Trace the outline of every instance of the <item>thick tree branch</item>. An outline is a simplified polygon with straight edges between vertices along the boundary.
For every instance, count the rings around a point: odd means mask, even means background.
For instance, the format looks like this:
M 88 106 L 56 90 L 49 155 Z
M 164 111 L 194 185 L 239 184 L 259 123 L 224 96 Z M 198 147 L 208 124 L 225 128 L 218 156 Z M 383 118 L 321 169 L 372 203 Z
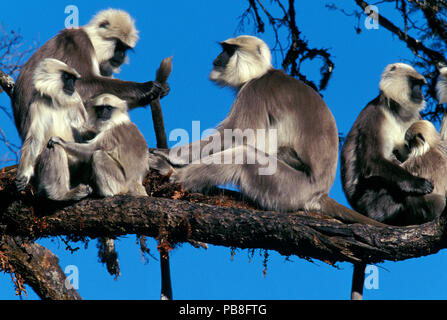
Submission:
M 4 235 L 0 237 L 0 252 L 5 260 L 3 262 L 5 270 L 15 275 L 17 291 L 24 290 L 21 286 L 22 281 L 28 284 L 41 299 L 46 300 L 80 300 L 81 298 L 77 291 L 65 285 L 66 280 L 66 276 L 59 265 L 58 259 L 52 252 L 40 245 L 29 241 L 24 241 L 19 237 L 13 237 Z
M 0 176 L 0 204 L 0 223 L 3 227 L 4 234 L 25 237 L 36 238 L 62 235 L 82 237 L 117 237 L 128 234 L 144 235 L 164 240 L 171 245 L 192 240 L 222 246 L 242 248 L 260 248 L 276 251 L 283 255 L 318 259 L 332 264 L 339 261 L 375 263 L 387 260 L 397 261 L 432 254 L 446 247 L 445 230 L 446 221 L 444 217 L 435 221 L 418 226 L 380 228 L 367 225 L 355 224 L 347 225 L 336 220 L 302 213 L 280 213 L 268 211 L 260 211 L 253 208 L 247 209 L 247 203 L 238 201 L 233 195 L 214 195 L 210 196 L 182 193 L 178 186 L 169 185 L 156 175 L 152 174 L 146 184 L 149 193 L 168 196 L 176 199 L 149 197 L 118 196 L 104 199 L 88 199 L 77 203 L 64 205 L 44 202 L 33 197 L 29 189 L 25 194 L 19 195 L 14 193 L 12 184 L 13 170 Z M 153 190 L 152 185 L 161 185 L 161 189 Z M 198 201 L 218 204 L 212 205 L 198 202 Z

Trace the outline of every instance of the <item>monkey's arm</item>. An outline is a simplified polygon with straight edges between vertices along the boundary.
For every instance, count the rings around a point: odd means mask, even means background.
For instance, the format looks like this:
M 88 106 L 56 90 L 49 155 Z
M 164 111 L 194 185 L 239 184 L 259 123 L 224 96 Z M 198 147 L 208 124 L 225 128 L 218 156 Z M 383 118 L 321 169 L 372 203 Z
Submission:
M 433 184 L 429 180 L 415 176 L 410 173 L 398 165 L 381 157 L 376 157 L 369 160 L 364 172 L 365 172 L 364 177 L 367 179 L 375 178 L 379 177 L 388 183 L 396 186 L 403 192 L 414 195 L 422 195 L 431 193 L 434 188 Z
M 56 145 L 60 146 L 69 154 L 75 157 L 79 160 L 83 162 L 89 162 L 94 152 L 101 149 L 100 143 L 95 142 L 83 143 L 78 143 L 74 142 L 66 141 L 59 137 L 51 137 L 48 143 L 48 148 L 52 148 Z
M 34 169 L 37 159 L 45 146 L 45 128 L 49 126 L 44 121 L 50 117 L 43 114 L 44 110 L 36 110 L 36 105 L 31 103 L 30 110 L 30 118 L 37 112 L 40 112 L 41 119 L 38 121 L 32 121 L 35 119 L 31 119 L 31 124 L 21 148 L 21 155 L 19 163 L 17 175 L 15 181 L 18 190 L 20 191 L 25 189 L 32 176 L 34 175 Z
M 141 106 L 146 106 L 153 100 L 157 98 L 162 97 L 169 92 L 169 86 L 166 84 L 162 86 L 157 81 L 150 81 L 143 83 L 139 83 L 104 77 L 94 76 L 88 76 L 79 79 L 76 85 L 76 88 L 84 101 L 86 101 L 98 95 L 98 94 L 107 93 L 115 95 L 128 103 L 129 109 L 132 109 Z

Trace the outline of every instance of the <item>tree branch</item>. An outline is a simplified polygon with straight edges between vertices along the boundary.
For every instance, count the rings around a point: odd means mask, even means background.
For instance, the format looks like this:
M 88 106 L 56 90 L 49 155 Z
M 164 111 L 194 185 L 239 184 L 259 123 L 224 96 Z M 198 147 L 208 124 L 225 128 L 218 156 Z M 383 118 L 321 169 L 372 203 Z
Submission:
M 6 261 L 3 261 L 4 269 L 12 274 L 15 274 L 16 279 L 15 282 L 18 293 L 23 290 L 23 286 L 22 281 L 30 285 L 36 294 L 43 300 L 80 300 L 81 298 L 76 290 L 67 288 L 65 284 L 66 276 L 60 267 L 58 259 L 53 253 L 41 245 L 28 241 L 24 241 L 19 237 L 13 237 L 4 235 L 0 237 L 0 252 Z
M 445 217 L 419 226 L 378 228 L 373 226 L 357 224 L 347 225 L 319 214 L 291 213 L 280 213 L 269 211 L 260 211 L 242 202 L 232 193 L 228 195 L 217 194 L 209 196 L 182 192 L 178 186 L 171 185 L 152 172 L 145 184 L 151 197 L 116 196 L 104 199 L 88 199 L 72 204 L 63 205 L 36 199 L 29 190 L 24 194 L 17 194 L 12 187 L 14 169 L 0 175 L 0 222 L 6 235 L 36 238 L 65 235 L 79 237 L 117 237 L 128 234 L 146 235 L 158 239 L 163 239 L 172 246 L 178 243 L 194 241 L 229 247 L 245 248 L 260 248 L 276 251 L 285 256 L 294 255 L 303 258 L 315 258 L 332 264 L 341 261 L 371 263 L 377 263 L 386 260 L 397 261 L 432 254 L 446 247 L 445 227 L 446 223 Z M 167 196 L 175 199 L 154 197 L 155 194 Z M 153 185 L 161 186 L 158 190 L 153 189 Z

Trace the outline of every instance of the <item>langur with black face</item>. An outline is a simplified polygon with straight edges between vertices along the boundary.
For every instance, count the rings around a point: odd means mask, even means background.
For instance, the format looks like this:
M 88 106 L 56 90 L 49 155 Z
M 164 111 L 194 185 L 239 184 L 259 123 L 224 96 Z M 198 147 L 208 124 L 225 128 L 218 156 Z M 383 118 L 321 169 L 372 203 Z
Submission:
M 168 93 L 170 88 L 167 84 L 162 86 L 156 82 L 150 81 L 143 83 L 139 83 L 114 79 L 110 77 L 113 73 L 119 72 L 119 68 L 126 60 L 126 52 L 134 47 L 138 39 L 138 33 L 134 21 L 127 12 L 119 10 L 109 9 L 100 12 L 86 25 L 82 27 L 62 30 L 35 52 L 22 68 L 16 83 L 13 95 L 13 110 L 16 126 L 23 142 L 30 133 L 31 122 L 45 115 L 34 114 L 32 120 L 30 106 L 32 105 L 38 91 L 34 84 L 33 79 L 36 69 L 41 62 L 47 58 L 53 58 L 61 61 L 77 71 L 80 76 L 77 86 L 78 93 L 84 103 L 96 96 L 103 93 L 113 94 L 126 101 L 129 108 L 147 105 L 153 100 Z M 19 190 L 23 189 L 31 179 L 33 172 L 30 166 L 19 168 L 16 179 L 16 184 Z M 82 121 L 82 112 L 78 112 L 78 121 Z M 40 119 L 41 123 L 48 120 Z M 62 130 L 67 130 L 71 127 L 67 127 Z M 54 135 L 63 135 L 56 132 Z
M 375 220 L 389 224 L 400 225 L 405 225 L 409 223 L 407 213 L 413 208 L 418 208 L 417 212 L 412 211 L 413 221 L 425 222 L 433 219 L 441 214 L 438 197 L 425 196 L 433 191 L 433 183 L 422 176 L 414 175 L 395 161 L 397 152 L 405 146 L 405 134 L 408 128 L 416 121 L 420 120 L 419 112 L 424 108 L 425 103 L 421 88 L 426 82 L 423 76 L 418 73 L 413 67 L 402 63 L 396 63 L 387 66 L 384 71 L 379 85 L 380 91 L 378 97 L 373 100 L 362 110 L 347 137 L 341 155 L 341 169 L 343 188 L 350 204 L 357 211 Z
M 143 136 L 136 126 L 130 120 L 128 113 L 128 107 L 126 102 L 110 94 L 103 94 L 91 100 L 87 105 L 90 126 L 98 133 L 93 139 L 82 143 L 67 141 L 60 137 L 52 137 L 48 143 L 49 150 L 62 149 L 72 158 L 83 166 L 90 175 L 87 181 L 93 188 L 95 194 L 102 197 L 109 197 L 120 194 L 127 194 L 135 196 L 148 196 L 142 182 L 149 170 L 148 147 Z M 110 274 L 119 276 L 120 272 L 118 259 L 113 239 L 107 238 L 98 238 L 99 257 L 101 262 L 105 263 Z
M 237 90 L 237 96 L 228 115 L 220 124 L 213 135 L 205 139 L 186 146 L 175 147 L 170 150 L 153 150 L 151 157 L 151 167 L 158 169 L 164 174 L 170 173 L 171 182 L 181 183 L 185 189 L 201 191 L 219 185 L 233 184 L 238 186 L 242 193 L 256 202 L 264 209 L 284 212 L 302 210 L 316 210 L 349 222 L 378 223 L 340 205 L 327 196 L 335 178 L 338 156 L 338 134 L 335 121 L 330 111 L 318 93 L 302 82 L 272 67 L 270 50 L 263 40 L 250 36 L 240 36 L 221 42 L 222 52 L 215 60 L 213 69 L 210 75 L 211 80 L 222 86 L 228 86 Z M 251 129 L 255 133 L 249 137 L 229 136 L 236 131 L 248 133 Z M 237 159 L 250 159 L 254 162 L 238 163 Z
M 82 177 L 88 174 L 72 157 L 68 157 L 63 150 L 48 150 L 46 146 L 49 139 L 54 135 L 58 135 L 69 141 L 82 140 L 87 136 L 91 135 L 91 131 L 87 124 L 88 116 L 81 99 L 76 90 L 76 83 L 80 76 L 77 71 L 58 60 L 49 58 L 42 61 L 36 69 L 33 78 L 33 85 L 35 92 L 27 117 L 29 126 L 21 150 L 21 154 L 18 171 L 28 177 L 35 176 L 35 184 L 38 194 L 53 200 L 78 200 L 90 194 L 92 190 L 88 185 L 82 183 Z M 20 188 L 25 188 L 26 184 L 22 184 Z
M 77 161 L 88 166 L 91 172 L 90 184 L 97 195 L 107 197 L 119 194 L 127 194 L 135 196 L 148 196 L 142 182 L 149 170 L 149 152 L 147 144 L 143 136 L 135 124 L 131 122 L 127 111 L 128 107 L 126 102 L 110 94 L 102 94 L 87 104 L 90 125 L 98 133 L 94 138 L 84 143 L 79 143 L 71 141 L 66 141 L 61 137 L 52 137 L 48 143 L 49 148 L 61 147 L 72 157 Z

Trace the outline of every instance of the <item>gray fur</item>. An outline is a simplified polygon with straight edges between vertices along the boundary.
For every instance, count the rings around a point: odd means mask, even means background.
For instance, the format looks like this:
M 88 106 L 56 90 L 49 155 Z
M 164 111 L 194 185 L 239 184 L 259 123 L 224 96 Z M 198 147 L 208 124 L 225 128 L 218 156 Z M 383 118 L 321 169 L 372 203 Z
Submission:
M 136 126 L 130 120 L 127 113 L 127 104 L 115 96 L 104 94 L 92 100 L 87 107 L 90 116 L 89 121 L 98 132 L 95 138 L 85 143 L 81 143 L 66 141 L 58 137 L 51 137 L 49 144 L 56 146 L 61 146 L 67 153 L 78 161 L 88 166 L 92 173 L 91 183 L 96 193 L 101 196 L 111 196 L 119 194 L 128 194 L 138 196 L 148 196 L 142 183 L 149 169 L 149 153 L 146 141 Z M 110 105 L 116 107 L 109 120 L 103 121 L 95 118 L 95 113 L 90 111 L 93 107 L 101 105 Z
M 270 51 L 263 41 L 254 37 L 243 36 L 224 41 L 238 48 L 226 66 L 216 65 L 211 74 L 211 79 L 220 85 L 230 85 L 239 92 L 228 115 L 217 128 L 217 132 L 212 138 L 194 142 L 187 146 L 176 147 L 170 150 L 153 150 L 151 156 L 151 166 L 170 176 L 171 181 L 181 183 L 185 189 L 200 191 L 218 185 L 233 184 L 238 186 L 243 193 L 264 208 L 277 211 L 320 210 L 344 220 L 353 221 L 372 222 L 359 214 L 328 200 L 328 194 L 335 178 L 338 154 L 338 133 L 334 118 L 329 109 L 319 95 L 307 85 L 279 70 L 273 69 L 270 64 Z M 247 139 L 227 145 L 224 132 L 228 129 L 253 130 L 277 130 L 277 144 L 268 144 L 269 136 L 260 141 L 256 135 L 254 140 Z M 277 169 L 271 174 L 260 175 L 260 170 L 274 161 Z M 211 143 L 215 143 L 217 147 L 206 157 L 200 157 L 203 152 Z M 255 163 L 237 163 L 235 160 L 239 155 L 248 159 L 256 159 Z M 225 159 L 234 159 L 228 164 L 223 163 Z M 261 148 L 259 142 L 266 142 Z
M 431 122 L 424 120 L 415 122 L 408 130 L 405 137 L 409 150 L 408 157 L 401 166 L 414 175 L 420 177 L 427 179 L 433 183 L 434 187 L 433 193 L 423 196 L 425 204 L 421 204 L 427 206 L 432 210 L 423 210 L 431 216 L 424 217 L 423 221 L 431 220 L 441 215 L 446 205 L 447 185 L 447 149 L 445 141 L 443 141 Z M 409 206 L 409 210 L 407 220 L 410 223 L 417 223 L 417 215 L 420 208 L 416 208 Z
M 86 185 L 80 185 L 73 189 L 73 183 L 70 179 L 70 172 L 77 171 L 78 163 L 70 157 L 61 149 L 47 150 L 46 145 L 51 136 L 58 135 L 69 141 L 79 139 L 90 131 L 87 122 L 87 114 L 81 99 L 76 91 L 70 95 L 66 94 L 63 90 L 62 72 L 66 72 L 78 78 L 80 74 L 60 61 L 53 59 L 45 59 L 37 66 L 34 76 L 34 85 L 37 91 L 30 106 L 28 118 L 30 126 L 21 149 L 21 156 L 16 181 L 19 190 L 24 189 L 31 178 L 35 175 L 35 183 L 37 187 L 37 193 L 54 200 L 80 199 L 88 195 L 92 190 Z
M 411 88 L 409 79 L 415 79 L 421 83 L 425 83 L 425 79 L 410 66 L 399 63 L 387 66 L 382 76 L 380 86 L 381 90 L 379 96 L 373 100 L 362 110 L 347 137 L 341 155 L 341 172 L 343 187 L 348 200 L 352 207 L 357 211 L 373 219 L 390 224 L 408 224 L 406 215 L 410 207 L 417 206 L 420 214 L 419 221 L 430 216 L 430 208 L 424 208 L 425 201 L 423 196 L 433 191 L 433 184 L 426 179 L 413 175 L 399 165 L 394 155 L 396 149 L 400 150 L 405 145 L 405 132 L 414 122 L 420 119 L 419 112 L 425 105 L 422 94 L 413 99 L 416 88 Z

